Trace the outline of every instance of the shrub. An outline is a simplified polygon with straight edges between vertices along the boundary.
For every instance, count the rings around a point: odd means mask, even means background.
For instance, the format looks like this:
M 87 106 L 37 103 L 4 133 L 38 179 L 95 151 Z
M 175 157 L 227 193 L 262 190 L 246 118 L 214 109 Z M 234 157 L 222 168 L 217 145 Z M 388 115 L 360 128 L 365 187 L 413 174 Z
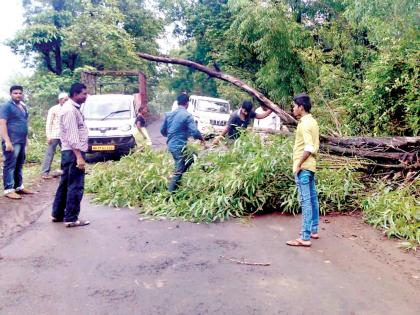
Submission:
M 390 186 L 382 182 L 378 182 L 374 192 L 363 200 L 361 202 L 365 220 L 369 223 L 384 230 L 388 237 L 392 236 L 405 239 L 420 244 L 420 197 L 419 193 L 420 181 L 418 178 L 412 185 L 402 188 L 394 189 Z

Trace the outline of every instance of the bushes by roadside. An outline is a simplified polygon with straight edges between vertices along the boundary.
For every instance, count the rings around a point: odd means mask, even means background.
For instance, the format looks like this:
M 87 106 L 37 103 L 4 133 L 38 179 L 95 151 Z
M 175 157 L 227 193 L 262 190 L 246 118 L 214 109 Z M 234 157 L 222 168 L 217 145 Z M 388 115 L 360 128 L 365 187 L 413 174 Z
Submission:
M 416 248 L 420 242 L 420 180 L 418 179 L 411 184 L 400 188 L 395 189 L 383 182 L 379 182 L 375 184 L 373 192 L 361 200 L 361 206 L 363 211 L 364 219 L 369 223 L 376 227 L 383 229 L 388 237 L 395 237 L 408 240 L 408 243 L 404 244 L 409 248 Z

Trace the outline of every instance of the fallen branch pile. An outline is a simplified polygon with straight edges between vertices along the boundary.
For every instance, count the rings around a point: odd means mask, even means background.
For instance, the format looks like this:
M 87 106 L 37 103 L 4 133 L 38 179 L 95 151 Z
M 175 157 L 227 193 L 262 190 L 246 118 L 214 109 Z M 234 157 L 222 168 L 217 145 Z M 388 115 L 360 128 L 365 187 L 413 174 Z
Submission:
M 354 157 L 359 157 L 375 161 L 370 165 L 376 168 L 400 170 L 416 170 L 420 169 L 420 137 L 387 137 L 383 138 L 365 137 L 346 137 L 340 138 L 328 136 L 321 136 L 321 149 L 325 152 L 330 154 Z

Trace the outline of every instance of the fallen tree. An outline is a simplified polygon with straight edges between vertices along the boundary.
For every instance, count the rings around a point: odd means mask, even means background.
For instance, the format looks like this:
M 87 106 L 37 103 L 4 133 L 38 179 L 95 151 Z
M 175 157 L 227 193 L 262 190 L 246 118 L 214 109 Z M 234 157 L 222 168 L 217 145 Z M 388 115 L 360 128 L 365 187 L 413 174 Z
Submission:
M 330 154 L 355 157 L 359 157 L 372 160 L 377 162 L 376 168 L 382 168 L 416 170 L 420 170 L 420 158 L 419 154 L 420 148 L 420 137 L 386 137 L 382 138 L 370 137 L 334 137 L 322 135 L 320 138 L 321 142 L 321 149 Z M 192 61 L 179 58 L 174 58 L 167 56 L 157 56 L 139 52 L 138 56 L 143 59 L 155 62 L 180 65 L 189 67 L 202 72 L 210 76 L 233 84 L 257 99 L 263 104 L 275 112 L 280 118 L 285 125 L 296 125 L 297 121 L 289 114 L 261 93 L 241 80 L 233 76 Z
M 179 58 L 175 58 L 164 56 L 156 56 L 140 52 L 138 56 L 146 60 L 157 62 L 172 64 L 176 64 L 186 66 L 205 73 L 208 75 L 230 83 L 238 87 L 244 91 L 248 93 L 257 99 L 263 104 L 275 112 L 280 118 L 284 124 L 289 125 L 296 125 L 297 123 L 296 119 L 289 114 L 283 110 L 277 105 L 266 97 L 261 93 L 244 82 L 237 78 L 228 74 L 210 68 L 200 64 L 192 61 Z

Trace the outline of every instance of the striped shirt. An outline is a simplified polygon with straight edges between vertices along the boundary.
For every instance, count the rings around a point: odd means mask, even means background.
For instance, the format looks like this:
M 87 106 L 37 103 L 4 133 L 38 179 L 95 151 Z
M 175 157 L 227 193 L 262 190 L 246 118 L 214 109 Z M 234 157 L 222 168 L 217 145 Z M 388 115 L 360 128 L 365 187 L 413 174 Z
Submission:
M 85 152 L 88 150 L 88 129 L 84 121 L 84 119 L 80 111 L 80 105 L 70 99 L 65 103 L 63 104 L 60 113 L 60 138 L 62 145 L 62 151 L 71 150 L 76 149 Z
M 59 121 L 60 123 L 59 116 L 61 107 L 60 103 L 56 105 L 51 107 L 48 111 L 46 126 L 46 133 L 47 139 L 58 139 L 60 138 L 60 134 Z

